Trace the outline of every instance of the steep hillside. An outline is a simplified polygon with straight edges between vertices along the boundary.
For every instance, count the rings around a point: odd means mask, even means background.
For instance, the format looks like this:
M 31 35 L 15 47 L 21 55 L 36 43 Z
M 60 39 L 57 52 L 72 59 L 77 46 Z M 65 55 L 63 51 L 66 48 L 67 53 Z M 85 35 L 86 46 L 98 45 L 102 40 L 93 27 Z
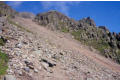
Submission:
M 15 50 L 8 49 L 11 50 L 10 54 L 13 50 L 14 51 L 13 58 L 11 63 L 12 63 L 16 64 L 13 66 L 11 65 L 11 67 L 12 71 L 16 73 L 17 80 L 18 79 L 85 79 L 99 79 L 97 80 L 104 79 L 118 79 L 120 78 L 119 76 L 120 66 L 109 59 L 107 59 L 98 54 L 95 50 L 94 48 L 92 52 L 89 48 L 83 45 L 79 42 L 71 38 L 73 37 L 69 34 L 63 33 L 56 31 L 51 31 L 47 29 L 43 26 L 40 26 L 35 23 L 31 20 L 18 17 L 11 21 L 13 21 L 20 25 L 28 30 L 29 30 L 34 34 L 30 34 L 28 31 L 29 35 L 25 30 L 23 35 L 20 30 L 19 32 L 21 32 L 21 34 L 18 35 L 18 43 L 15 43 L 16 44 L 21 43 L 21 45 L 19 49 L 18 50 L 20 50 L 20 54 L 15 52 L 18 52 L 17 51 L 17 49 L 14 49 L 14 42 L 13 44 L 14 41 L 11 42 L 12 45 L 8 44 Z M 27 40 L 27 44 L 22 43 Z M 13 67 L 17 66 L 16 68 Z M 19 70 L 16 69 L 20 68 L 19 69 Z M 22 63 L 21 61 L 22 59 Z M 27 60 L 27 64 L 26 62 Z M 29 64 L 30 62 L 30 66 Z M 27 70 L 26 68 L 27 66 Z
M 7 5 L 3 2 L 0 2 L 0 80 L 3 76 L 4 75 L 6 74 L 6 70 L 8 69 L 8 64 L 7 66 L 8 60 L 8 56 L 5 52 L 4 54 L 5 51 L 2 50 L 2 47 L 6 44 L 7 40 L 6 36 L 5 36 L 2 34 L 6 31 L 8 24 L 7 20 L 3 17 L 6 16 L 9 14 L 10 17 L 11 15 L 11 18 L 14 11 Z
M 0 50 L 1 48 L 0 55 L 0 79 L 9 80 L 63 80 L 112 80 L 119 80 L 120 78 L 120 65 L 114 62 L 115 61 L 119 62 L 119 38 L 120 35 L 115 33 L 110 33 L 108 29 L 106 27 L 102 26 L 96 27 L 95 23 L 90 17 L 81 19 L 82 20 L 76 21 L 68 17 L 63 14 L 56 11 L 50 11 L 45 13 L 41 13 L 36 16 L 35 19 L 29 18 L 32 15 L 27 15 L 27 19 L 26 17 L 26 13 L 21 15 L 18 13 L 11 11 L 12 9 L 3 2 L 0 2 L 3 6 L 0 5 L 1 11 L 4 11 L 1 13 L 0 20 Z M 99 54 L 103 54 L 104 56 L 112 58 L 114 61 L 110 60 L 112 59 L 107 59 L 101 55 Z M 102 53 L 100 53 L 95 49 L 97 49 Z M 14 12 L 14 15 L 10 15 L 13 14 Z M 114 51 L 118 50 L 117 52 Z M 55 31 L 50 31 L 53 30 Z M 87 45 L 82 45 L 85 44 Z M 90 46 L 85 46 L 88 45 Z
M 48 11 L 50 12 L 42 13 L 38 14 L 35 19 L 35 21 L 41 25 L 46 26 L 48 26 L 51 30 L 51 28 L 54 29 L 52 28 L 65 32 L 70 32 L 74 37 L 76 39 L 80 41 L 84 44 L 90 46 L 91 46 L 100 51 L 101 54 L 108 58 L 110 58 L 119 63 L 120 63 L 120 35 L 114 32 L 112 34 L 105 26 L 101 26 L 97 27 L 94 21 L 90 17 L 84 18 L 78 21 L 73 20 L 68 17 L 64 15 L 59 12 L 55 11 Z

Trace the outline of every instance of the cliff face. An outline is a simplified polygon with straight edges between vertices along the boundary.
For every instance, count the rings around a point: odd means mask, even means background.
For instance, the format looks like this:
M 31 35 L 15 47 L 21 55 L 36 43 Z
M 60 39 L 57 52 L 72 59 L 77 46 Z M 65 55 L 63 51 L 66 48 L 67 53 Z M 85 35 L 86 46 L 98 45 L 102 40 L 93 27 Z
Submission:
M 51 27 L 48 27 L 52 29 L 52 30 L 66 28 L 72 28 L 72 29 L 76 28 L 76 24 L 74 23 L 78 23 L 77 22 L 71 19 L 59 12 L 55 11 L 50 11 L 46 13 L 42 13 L 38 14 L 35 18 L 35 21 L 39 23 L 40 25 L 49 26 Z
M 91 46 L 95 48 L 101 52 L 105 57 L 110 58 L 119 63 L 120 63 L 120 34 L 118 34 L 114 32 L 113 33 L 108 30 L 105 26 L 99 26 L 97 27 L 93 19 L 89 18 L 91 17 L 84 18 L 78 21 L 76 21 L 64 15 L 59 12 L 55 11 L 48 11 L 50 12 L 42 13 L 39 14 L 35 17 L 34 21 L 41 25 L 46 26 L 51 29 L 56 30 L 63 30 L 63 32 L 67 32 L 66 31 L 71 33 L 74 37 L 76 39 L 87 45 Z

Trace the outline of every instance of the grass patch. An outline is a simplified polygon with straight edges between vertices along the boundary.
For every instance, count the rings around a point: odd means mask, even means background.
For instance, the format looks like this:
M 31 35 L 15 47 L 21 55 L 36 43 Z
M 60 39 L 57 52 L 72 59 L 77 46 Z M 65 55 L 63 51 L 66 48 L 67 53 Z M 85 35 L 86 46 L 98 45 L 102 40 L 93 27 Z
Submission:
M 61 31 L 67 33 L 69 32 L 69 29 L 65 27 L 63 27 L 62 26 Z
M 104 54 L 104 50 L 106 49 L 110 49 L 110 47 L 108 43 L 104 42 L 104 39 L 101 39 L 97 40 L 93 38 L 94 39 L 86 39 L 88 38 L 84 39 L 80 36 L 86 32 L 83 30 L 77 30 L 79 31 L 74 31 L 71 33 L 74 37 L 77 41 L 78 40 L 84 44 L 88 46 L 91 46 L 99 51 L 100 51 L 100 53 Z
M 4 40 L 0 38 L 0 46 L 4 46 L 5 45 L 5 41 Z
M 76 39 L 80 41 L 81 41 L 81 37 L 80 36 L 83 31 L 81 30 L 77 30 L 79 31 L 72 31 L 71 33 L 74 37 Z
M 8 57 L 4 52 L 3 54 L 0 50 L 0 78 L 4 75 L 6 74 L 6 70 L 8 69 L 8 64 L 7 66 L 8 61 Z
M 103 54 L 104 54 L 104 50 L 106 49 L 110 49 L 110 48 L 109 44 L 102 41 L 103 42 L 95 42 L 91 43 L 94 44 L 92 46 Z
M 117 52 L 116 59 L 117 57 L 116 62 L 118 62 L 120 65 L 120 48 Z
M 8 67 L 7 65 L 8 61 L 8 56 L 4 53 L 1 52 L 1 49 L 0 52 L 0 80 L 1 78 L 5 73 L 6 75 L 6 71 Z M 0 46 L 4 46 L 5 44 L 5 39 L 4 38 L 0 38 Z

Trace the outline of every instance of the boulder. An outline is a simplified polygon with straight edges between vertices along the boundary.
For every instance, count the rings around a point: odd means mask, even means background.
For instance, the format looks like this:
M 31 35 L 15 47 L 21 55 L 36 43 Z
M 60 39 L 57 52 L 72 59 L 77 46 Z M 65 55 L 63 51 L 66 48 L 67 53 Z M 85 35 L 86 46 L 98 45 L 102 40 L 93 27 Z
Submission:
M 29 67 L 25 67 L 24 69 L 26 72 L 30 72 L 30 68 Z
M 41 62 L 41 63 L 45 70 L 47 70 L 49 66 L 49 64 L 44 62 Z
M 47 64 L 48 64 L 49 67 L 53 67 L 57 65 L 56 64 L 49 61 L 45 59 L 42 59 L 41 61 Z
M 33 63 L 26 60 L 25 62 L 26 66 L 30 68 L 30 69 L 34 69 L 34 67 Z
M 22 43 L 17 43 L 16 46 L 16 48 L 22 48 Z
M 33 70 L 35 71 L 33 72 L 38 73 L 38 70 L 36 69 Z

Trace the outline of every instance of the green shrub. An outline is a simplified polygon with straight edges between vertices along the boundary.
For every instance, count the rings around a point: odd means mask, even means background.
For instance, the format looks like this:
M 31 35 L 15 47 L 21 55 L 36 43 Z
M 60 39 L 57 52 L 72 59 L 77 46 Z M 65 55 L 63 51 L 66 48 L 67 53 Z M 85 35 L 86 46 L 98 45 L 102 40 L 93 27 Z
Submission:
M 85 39 L 83 40 L 81 36 L 80 38 L 81 34 L 85 33 L 84 30 L 77 30 L 79 31 L 74 31 L 71 33 L 74 37 L 74 38 L 78 40 L 84 44 L 88 46 L 91 46 L 99 51 L 103 54 L 105 49 L 109 49 L 110 47 L 108 43 L 104 42 L 104 39 L 101 39 L 97 40 L 93 38 L 94 39 Z
M 80 30 L 77 30 L 79 31 L 72 31 L 71 33 L 74 37 L 76 39 L 80 41 L 81 37 L 80 39 L 80 34 L 84 31 Z
M 67 33 L 69 32 L 69 29 L 64 27 L 63 28 L 62 26 L 61 31 Z
M 8 61 L 8 57 L 4 52 L 3 54 L 0 50 L 0 77 L 5 74 L 8 67 L 7 65 Z
M 6 54 L 1 52 L 1 49 L 0 51 L 0 80 L 1 78 L 1 77 L 5 74 L 8 67 L 7 65 L 8 61 L 8 56 Z M 4 46 L 5 44 L 5 40 L 2 38 L 0 38 L 0 46 Z
M 5 42 L 4 40 L 0 38 L 0 46 L 4 46 Z

